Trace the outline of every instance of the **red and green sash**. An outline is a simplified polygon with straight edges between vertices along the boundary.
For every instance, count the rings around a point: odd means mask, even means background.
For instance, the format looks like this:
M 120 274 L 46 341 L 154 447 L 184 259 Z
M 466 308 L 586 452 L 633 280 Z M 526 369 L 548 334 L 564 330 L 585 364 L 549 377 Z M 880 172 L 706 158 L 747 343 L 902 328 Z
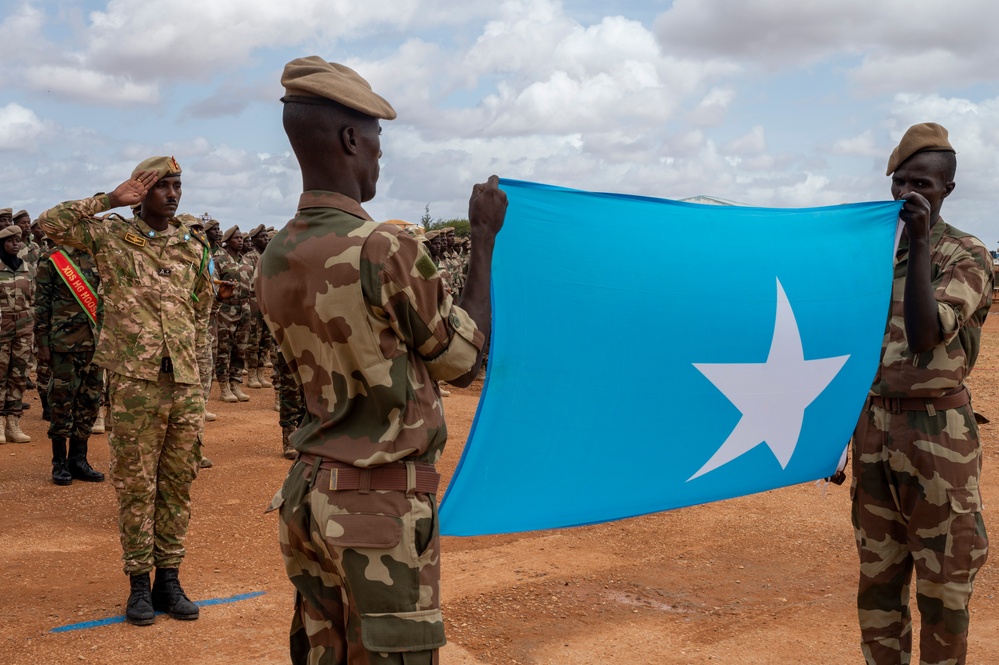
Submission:
M 50 259 L 56 268 L 59 275 L 63 280 L 88 317 L 92 325 L 96 326 L 96 319 L 98 303 L 98 297 L 79 269 L 73 262 L 61 249 L 50 254 Z

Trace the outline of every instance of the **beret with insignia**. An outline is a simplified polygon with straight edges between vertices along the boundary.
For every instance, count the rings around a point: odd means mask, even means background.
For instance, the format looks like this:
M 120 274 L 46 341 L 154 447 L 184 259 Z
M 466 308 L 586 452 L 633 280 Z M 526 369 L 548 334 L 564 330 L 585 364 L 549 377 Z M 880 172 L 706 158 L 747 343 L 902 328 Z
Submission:
M 181 169 L 174 157 L 160 156 L 148 158 L 137 165 L 130 176 L 134 179 L 141 171 L 156 171 L 159 179 L 168 176 L 181 175 Z

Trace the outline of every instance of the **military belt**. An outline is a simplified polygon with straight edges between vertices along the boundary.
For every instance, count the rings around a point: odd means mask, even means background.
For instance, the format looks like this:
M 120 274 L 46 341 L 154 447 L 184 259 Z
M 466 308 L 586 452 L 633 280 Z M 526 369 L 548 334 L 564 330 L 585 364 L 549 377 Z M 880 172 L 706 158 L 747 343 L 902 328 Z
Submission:
M 970 403 L 970 393 L 966 387 L 962 387 L 959 391 L 953 394 L 938 397 L 916 398 L 890 398 L 878 396 L 871 396 L 870 401 L 871 405 L 879 407 L 892 414 L 898 414 L 909 411 L 924 411 L 933 416 L 939 411 L 957 408 Z
M 298 460 L 311 467 L 314 473 L 318 473 L 317 469 L 330 471 L 329 490 L 334 491 L 359 490 L 362 494 L 375 490 L 404 491 L 408 494 L 417 493 L 436 494 L 440 480 L 440 475 L 432 464 L 410 461 L 390 463 L 371 468 L 362 468 L 309 454 L 300 453 Z
M 17 321 L 29 317 L 32 313 L 28 311 L 20 311 L 18 312 L 14 312 L 4 313 L 2 316 L 11 320 Z

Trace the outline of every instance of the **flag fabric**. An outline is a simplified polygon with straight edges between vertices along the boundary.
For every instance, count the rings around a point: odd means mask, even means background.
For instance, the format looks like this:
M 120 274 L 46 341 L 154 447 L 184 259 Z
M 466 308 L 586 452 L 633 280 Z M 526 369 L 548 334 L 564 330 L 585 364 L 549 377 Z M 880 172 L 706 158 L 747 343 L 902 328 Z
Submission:
M 834 472 L 856 423 L 875 372 L 889 304 L 899 202 L 862 203 L 811 209 L 776 209 L 702 205 L 626 195 L 593 193 L 512 180 L 500 181 L 510 201 L 506 222 L 496 242 L 493 266 L 493 331 L 485 383 L 469 439 L 439 510 L 443 535 L 479 535 L 585 525 L 735 497 L 826 477 Z

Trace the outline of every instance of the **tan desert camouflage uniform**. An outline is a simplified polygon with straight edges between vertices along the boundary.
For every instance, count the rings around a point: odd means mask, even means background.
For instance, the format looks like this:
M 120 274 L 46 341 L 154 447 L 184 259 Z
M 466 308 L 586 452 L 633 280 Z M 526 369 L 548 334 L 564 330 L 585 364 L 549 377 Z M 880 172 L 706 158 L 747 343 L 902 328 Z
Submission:
M 21 406 L 25 389 L 33 339 L 33 299 L 35 284 L 34 265 L 23 259 L 16 271 L 0 261 L 0 401 L 4 415 L 20 416 L 22 412 Z
M 206 248 L 180 221 L 172 218 L 168 232 L 155 232 L 139 216 L 126 220 L 113 214 L 102 220 L 94 216 L 110 208 L 109 196 L 101 194 L 91 198 L 59 204 L 39 217 L 43 231 L 57 243 L 88 251 L 96 261 L 104 289 L 104 322 L 93 362 L 107 369 L 113 430 L 108 440 L 112 451 L 111 478 L 119 499 L 119 525 L 126 574 L 146 573 L 153 568 L 178 568 L 185 553 L 183 545 L 190 517 L 190 486 L 198 471 L 200 447 L 195 444 L 202 428 L 204 409 L 200 373 L 211 369 L 197 365 L 208 342 L 208 316 L 212 300 Z
M 881 363 L 853 440 L 853 477 L 851 489 L 855 533 L 861 564 L 858 605 L 864 656 L 870 664 L 909 663 L 911 654 L 912 630 L 909 603 L 909 581 L 915 568 L 917 603 L 921 616 L 920 662 L 929 665 L 964 663 L 967 648 L 968 610 L 975 575 L 987 558 L 988 543 L 982 516 L 979 476 L 981 469 L 981 442 L 970 402 L 956 408 L 909 410 L 890 403 L 872 404 L 880 398 L 935 399 L 961 392 L 978 356 L 982 327 L 992 300 L 992 259 L 979 240 L 946 224 L 941 217 L 930 229 L 931 273 L 943 339 L 932 351 L 913 355 L 905 339 L 903 298 L 909 243 L 904 238 L 897 253 L 890 314 L 884 338 Z
M 436 381 L 459 378 L 473 366 L 485 338 L 467 314 L 453 304 L 430 257 L 418 242 L 393 225 L 374 223 L 358 203 L 337 193 L 313 191 L 302 194 L 298 214 L 270 243 L 261 260 L 256 288 L 263 316 L 304 392 L 307 415 L 291 441 L 300 454 L 271 508 L 280 508 L 280 540 L 287 571 L 298 592 L 291 641 L 294 663 L 436 664 L 438 648 L 445 643 L 439 596 L 439 534 L 437 529 L 435 488 L 420 487 L 421 477 L 439 478 L 432 468 L 446 443 L 446 426 Z M 377 489 L 386 473 L 399 473 L 404 481 L 398 489 Z M 351 489 L 345 478 L 352 473 L 361 480 Z
M 250 307 L 249 302 L 253 271 L 253 267 L 241 259 L 236 259 L 224 248 L 219 248 L 214 255 L 217 279 L 234 282 L 236 285 L 230 298 L 217 298 L 216 311 L 218 334 L 215 370 L 216 379 L 221 382 L 242 382 L 242 376 L 249 340 L 250 318 Z

